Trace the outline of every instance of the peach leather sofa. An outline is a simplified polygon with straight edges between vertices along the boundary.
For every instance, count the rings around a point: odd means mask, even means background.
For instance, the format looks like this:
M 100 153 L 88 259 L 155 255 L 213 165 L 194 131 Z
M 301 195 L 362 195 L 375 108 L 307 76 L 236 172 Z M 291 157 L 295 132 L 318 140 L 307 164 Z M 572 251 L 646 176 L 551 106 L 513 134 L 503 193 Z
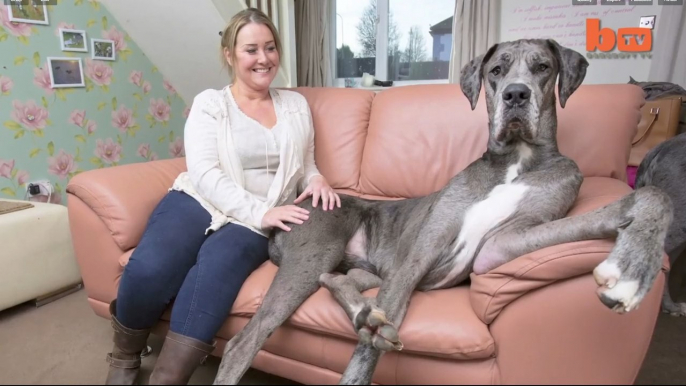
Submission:
M 667 264 L 639 309 L 623 316 L 614 313 L 599 302 L 592 271 L 613 248 L 613 240 L 595 240 L 558 245 L 523 256 L 456 288 L 415 294 L 399 333 L 405 350 L 384 355 L 373 378 L 377 384 L 557 384 L 598 383 L 632 384 L 641 366 L 655 326 Z M 424 195 L 442 188 L 450 178 L 484 153 L 487 139 L 487 116 L 483 91 L 474 112 L 457 85 L 423 85 L 394 88 L 377 93 L 368 90 L 332 88 L 297 88 L 310 102 L 316 133 L 316 160 L 321 171 L 339 192 L 371 199 L 399 199 Z M 85 172 L 73 178 L 67 187 L 71 232 L 90 305 L 97 315 L 108 319 L 107 305 L 116 295 L 120 275 L 143 232 L 149 214 L 185 166 L 184 158 L 120 166 Z M 641 89 L 631 85 L 584 85 L 571 97 L 565 109 L 558 108 L 558 141 L 561 152 L 576 160 L 586 177 L 570 217 L 609 203 L 629 193 L 625 172 L 631 143 L 644 101 Z M 270 338 L 253 363 L 254 368 L 306 384 L 337 384 L 357 341 L 350 322 L 325 288 L 318 291 Z M 278 268 L 266 261 L 245 283 L 219 336 L 215 355 L 220 356 L 226 342 L 243 327 L 258 308 Z M 160 334 L 167 333 L 169 310 L 154 331 Z

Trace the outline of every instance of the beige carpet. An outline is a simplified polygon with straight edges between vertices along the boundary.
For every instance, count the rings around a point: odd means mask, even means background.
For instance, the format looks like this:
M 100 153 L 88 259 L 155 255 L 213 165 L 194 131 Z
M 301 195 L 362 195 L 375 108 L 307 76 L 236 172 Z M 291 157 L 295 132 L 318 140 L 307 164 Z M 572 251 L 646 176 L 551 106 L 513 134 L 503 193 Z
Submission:
M 87 304 L 85 291 L 82 290 L 39 308 L 27 303 L 0 313 L 0 384 L 104 384 L 108 365 L 103 358 L 111 348 L 111 329 L 108 321 L 95 315 Z M 661 313 L 650 349 L 636 384 L 686 384 L 686 318 L 675 318 Z M 220 359 L 212 357 L 207 364 L 198 369 L 189 384 L 212 384 Z M 289 381 L 250 369 L 240 384 L 294 384 Z M 153 336 L 149 342 L 155 353 L 143 359 L 142 372 L 143 381 L 149 376 L 162 343 L 160 339 Z
M 82 290 L 38 308 L 28 303 L 0 312 L 0 384 L 82 384 L 101 385 L 105 383 L 108 364 L 104 358 L 112 346 L 112 333 L 109 321 L 95 315 L 88 305 L 86 292 Z M 195 372 L 188 384 L 212 384 L 219 364 L 219 358 L 212 357 Z M 274 384 L 294 384 L 289 381 L 254 370 L 248 370 L 240 384 L 247 385 Z M 162 339 L 152 335 L 148 343 L 153 349 L 153 354 L 143 359 L 141 370 L 141 383 L 146 384 L 162 344 Z

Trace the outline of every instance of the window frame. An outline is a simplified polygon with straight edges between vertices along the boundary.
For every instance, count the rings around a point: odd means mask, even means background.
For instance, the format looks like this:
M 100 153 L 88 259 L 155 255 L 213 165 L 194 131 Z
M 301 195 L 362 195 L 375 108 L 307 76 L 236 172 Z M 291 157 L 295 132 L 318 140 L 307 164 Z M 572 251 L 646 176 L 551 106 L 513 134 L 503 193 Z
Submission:
M 390 0 L 377 0 L 377 22 L 376 49 L 377 55 L 375 59 L 375 79 L 384 81 L 388 79 L 388 29 L 390 4 Z M 336 44 L 337 40 L 338 25 L 337 10 L 337 0 L 332 0 L 333 5 L 330 16 L 330 22 L 333 27 L 333 33 L 330 34 L 331 54 L 331 61 L 333 69 L 333 87 L 345 87 L 345 78 L 339 78 L 337 75 L 337 48 Z M 416 80 L 393 81 L 393 87 L 397 86 L 427 84 L 449 84 L 449 78 L 444 79 Z M 359 86 L 362 77 L 349 78 L 354 79 Z M 378 56 L 379 51 L 384 55 Z

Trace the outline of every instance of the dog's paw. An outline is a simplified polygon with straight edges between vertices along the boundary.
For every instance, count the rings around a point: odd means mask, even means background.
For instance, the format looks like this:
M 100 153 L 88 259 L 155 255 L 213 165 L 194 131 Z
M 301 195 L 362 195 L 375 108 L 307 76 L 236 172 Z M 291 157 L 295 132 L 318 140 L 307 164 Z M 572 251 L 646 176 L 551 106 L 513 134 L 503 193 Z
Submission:
M 371 305 L 367 305 L 356 316 L 354 324 L 357 330 L 361 343 L 370 344 L 376 348 L 383 351 L 388 351 L 395 350 L 399 351 L 403 349 L 403 345 L 399 338 L 397 330 L 390 321 L 388 321 L 384 311 Z
M 620 314 L 628 312 L 637 308 L 643 296 L 639 296 L 639 280 L 622 280 L 621 276 L 621 272 L 615 263 L 611 263 L 606 260 L 597 267 L 593 272 L 596 283 L 600 286 L 597 292 L 600 301 L 607 307 Z

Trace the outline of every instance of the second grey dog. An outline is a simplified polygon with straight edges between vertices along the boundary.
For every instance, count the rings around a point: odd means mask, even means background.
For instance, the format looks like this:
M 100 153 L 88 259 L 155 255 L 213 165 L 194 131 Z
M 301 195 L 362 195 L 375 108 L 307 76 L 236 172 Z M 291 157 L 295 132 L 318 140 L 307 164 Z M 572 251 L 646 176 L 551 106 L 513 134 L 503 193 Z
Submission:
M 664 191 L 670 198 L 673 204 L 673 220 L 666 235 L 665 250 L 669 257 L 670 262 L 673 266 L 676 260 L 686 249 L 686 133 L 682 133 L 660 144 L 649 151 L 639 166 L 636 178 L 636 188 L 651 186 L 657 187 Z M 665 284 L 662 302 L 662 311 L 675 316 L 686 316 L 686 303 L 675 303 L 670 295 L 668 279 Z
M 573 241 L 616 237 L 616 244 L 606 260 L 594 270 L 600 302 L 617 312 L 626 312 L 636 308 L 651 288 L 660 270 L 665 236 L 672 214 L 670 199 L 657 188 L 647 187 L 637 190 L 613 203 L 583 215 L 564 218 L 576 199 L 583 177 L 576 163 L 559 153 L 556 138 L 557 124 L 555 86 L 559 74 L 559 102 L 562 107 L 584 79 L 588 63 L 582 55 L 551 40 L 520 40 L 496 45 L 464 67 L 461 73 L 461 88 L 474 110 L 483 83 L 489 120 L 489 138 L 486 152 L 448 182 L 443 189 L 427 196 L 397 201 L 372 201 L 341 195 L 342 207 L 332 211 L 314 210 L 309 199 L 299 205 L 310 210 L 309 220 L 287 232 L 276 231 L 270 239 L 269 250 L 271 259 L 279 269 L 259 309 L 246 326 L 227 343 L 214 384 L 237 384 L 267 339 L 321 285 L 327 287 L 349 316 L 360 339 L 340 382 L 344 384 L 369 384 L 381 354 L 385 351 L 403 349 L 397 331 L 404 318 L 412 292 L 453 287 L 464 281 L 471 272 L 484 273 L 517 257 L 545 247 Z M 381 286 L 376 298 L 364 298 L 360 291 Z

